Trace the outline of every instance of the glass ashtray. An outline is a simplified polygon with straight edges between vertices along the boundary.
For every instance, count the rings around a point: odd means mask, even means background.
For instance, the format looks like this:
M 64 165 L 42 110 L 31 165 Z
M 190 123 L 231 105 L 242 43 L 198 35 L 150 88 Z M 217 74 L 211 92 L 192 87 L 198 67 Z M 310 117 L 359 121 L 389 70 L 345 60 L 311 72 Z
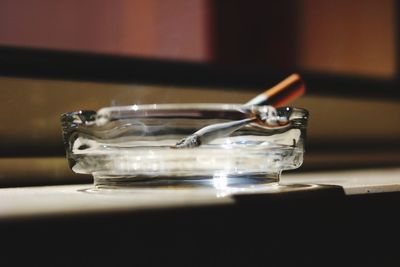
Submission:
M 271 106 L 246 106 L 234 104 L 155 104 L 151 105 L 116 106 L 103 108 L 98 111 L 80 111 L 61 114 L 63 138 L 70 168 L 77 173 L 93 175 L 96 188 L 140 186 L 210 186 L 217 188 L 232 187 L 243 187 L 278 182 L 282 171 L 297 168 L 302 165 L 308 113 L 305 109 L 290 107 L 275 108 Z

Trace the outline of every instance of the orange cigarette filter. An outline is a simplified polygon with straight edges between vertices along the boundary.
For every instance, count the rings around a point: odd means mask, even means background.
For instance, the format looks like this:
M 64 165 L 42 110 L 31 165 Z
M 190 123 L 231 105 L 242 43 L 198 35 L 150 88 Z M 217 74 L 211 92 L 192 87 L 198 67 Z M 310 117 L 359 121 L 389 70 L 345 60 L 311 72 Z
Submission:
M 271 105 L 275 107 L 279 107 L 287 105 L 288 103 L 304 94 L 305 90 L 305 85 L 302 79 L 299 75 L 295 73 L 289 76 L 285 79 L 273 87 L 268 89 L 264 92 L 247 102 L 245 105 Z

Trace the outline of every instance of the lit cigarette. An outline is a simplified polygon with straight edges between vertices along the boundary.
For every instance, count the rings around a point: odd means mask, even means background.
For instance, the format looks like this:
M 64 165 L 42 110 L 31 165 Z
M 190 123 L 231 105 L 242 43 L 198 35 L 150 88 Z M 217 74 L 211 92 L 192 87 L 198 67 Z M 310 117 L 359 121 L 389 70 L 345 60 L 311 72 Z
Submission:
M 193 134 L 180 140 L 173 148 L 186 148 L 197 147 L 203 144 L 206 144 L 217 138 L 227 136 L 246 125 L 257 120 L 257 117 L 252 117 L 241 120 L 223 123 L 219 123 L 210 125 L 202 128 Z
M 305 91 L 305 86 L 301 78 L 298 74 L 293 74 L 288 77 L 273 87 L 260 94 L 246 103 L 245 102 L 245 106 L 256 105 L 271 105 L 275 107 L 279 107 L 285 105 L 294 99 L 302 95 Z
M 203 144 L 207 144 L 218 138 L 228 136 L 235 131 L 251 123 L 255 122 L 268 128 L 283 128 L 289 125 L 288 119 L 279 117 L 276 122 L 271 123 L 268 118 L 262 119 L 255 115 L 256 116 L 237 121 L 213 124 L 202 128 L 193 134 L 178 141 L 172 148 L 190 148 L 197 147 Z M 305 91 L 305 87 L 301 77 L 297 74 L 292 74 L 283 81 L 247 102 L 244 106 L 259 105 L 271 105 L 277 107 L 281 106 L 302 95 Z

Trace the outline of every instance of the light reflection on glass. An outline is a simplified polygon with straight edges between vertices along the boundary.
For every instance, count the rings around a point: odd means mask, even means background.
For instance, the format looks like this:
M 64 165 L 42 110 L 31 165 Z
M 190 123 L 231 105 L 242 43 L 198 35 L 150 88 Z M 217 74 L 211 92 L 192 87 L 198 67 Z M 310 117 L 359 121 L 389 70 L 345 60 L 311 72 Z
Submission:
M 226 173 L 224 172 L 219 172 L 215 174 L 214 174 L 212 183 L 213 183 L 214 188 L 215 188 L 218 190 L 224 190 L 228 189 L 228 178 Z

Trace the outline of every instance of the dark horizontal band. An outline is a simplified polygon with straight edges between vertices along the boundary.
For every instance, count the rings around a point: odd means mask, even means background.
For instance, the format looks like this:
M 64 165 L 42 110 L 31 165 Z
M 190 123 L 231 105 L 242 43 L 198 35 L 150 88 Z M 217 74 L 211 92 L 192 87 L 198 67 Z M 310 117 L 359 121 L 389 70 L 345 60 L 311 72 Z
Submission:
M 259 90 L 270 87 L 293 72 L 298 72 L 305 81 L 308 95 L 321 95 L 348 96 L 360 98 L 377 98 L 400 99 L 399 84 L 396 79 L 389 80 L 366 77 L 326 74 L 297 70 L 277 70 L 266 67 L 258 66 L 220 65 L 209 63 L 203 63 L 163 60 L 122 56 L 37 49 L 0 46 L 0 76 L 8 76 L 47 79 L 54 79 L 122 83 L 135 83 L 206 87 L 227 87 L 240 90 L 249 89 Z

